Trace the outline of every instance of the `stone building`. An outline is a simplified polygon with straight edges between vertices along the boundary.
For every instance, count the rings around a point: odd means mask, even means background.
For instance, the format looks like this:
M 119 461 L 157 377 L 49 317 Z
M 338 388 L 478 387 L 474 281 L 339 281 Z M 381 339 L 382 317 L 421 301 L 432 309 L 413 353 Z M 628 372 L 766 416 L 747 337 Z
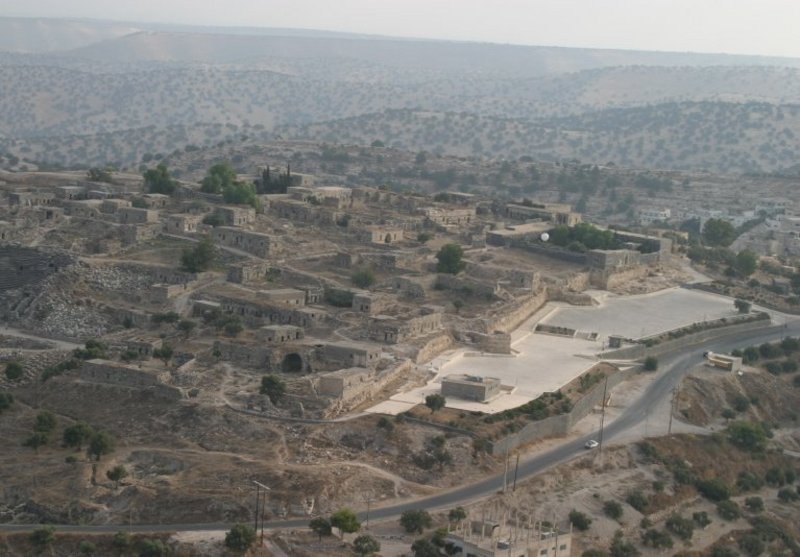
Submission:
M 567 204 L 555 203 L 546 203 L 534 202 L 528 205 L 510 203 L 505 206 L 504 217 L 509 219 L 525 221 L 534 220 L 541 220 L 550 222 L 554 225 L 559 225 L 574 226 L 582 221 L 580 213 L 572 212 L 571 206 Z
M 441 331 L 443 327 L 442 321 L 443 309 L 439 306 L 424 305 L 420 308 L 419 313 L 396 316 L 377 315 L 371 319 L 369 329 L 369 337 L 373 340 L 390 344 L 395 344 L 405 342 L 416 337 L 429 335 Z
M 399 242 L 404 239 L 404 230 L 401 228 L 377 226 L 370 226 L 365 228 L 358 230 L 357 235 L 360 241 L 377 244 L 390 244 Z
M 332 186 L 310 187 L 298 186 L 294 186 L 287 189 L 287 193 L 291 199 L 334 208 L 339 209 L 352 207 L 353 200 L 351 188 Z
M 235 248 L 260 257 L 268 257 L 277 251 L 277 243 L 276 239 L 269 235 L 228 226 L 220 226 L 212 229 L 211 234 L 211 238 L 214 243 L 220 245 Z
M 30 207 L 45 206 L 53 204 L 55 197 L 52 193 L 38 192 L 9 192 L 8 197 L 10 207 L 11 206 Z
M 268 303 L 278 305 L 303 307 L 305 304 L 306 296 L 306 292 L 297 289 L 289 288 L 284 288 L 282 289 L 260 290 L 259 293 Z
M 172 215 L 167 215 L 164 221 L 164 230 L 166 233 L 177 234 L 196 233 L 200 224 L 202 223 L 203 216 L 195 214 L 174 214 Z
M 480 402 L 485 402 L 489 400 L 500 393 L 501 387 L 501 383 L 499 379 L 495 378 L 461 374 L 447 375 L 442 381 L 441 386 L 441 393 L 445 398 L 449 397 Z
M 119 222 L 123 224 L 145 224 L 158 222 L 159 218 L 159 212 L 155 210 L 135 208 L 136 207 L 123 207 L 117 211 Z
M 290 325 L 269 325 L 260 328 L 256 331 L 256 335 L 259 341 L 269 344 L 281 344 L 302 339 L 304 336 L 304 331 L 302 328 Z
M 445 539 L 445 544 L 450 547 L 450 551 L 463 557 L 506 557 L 510 555 L 514 557 L 570 557 L 572 549 L 572 528 L 562 529 L 554 528 L 542 523 L 528 524 L 518 521 L 513 524 L 505 524 L 496 522 L 471 520 L 465 522 L 454 531 L 448 533 Z
M 466 208 L 446 208 L 432 207 L 423 209 L 422 213 L 425 217 L 428 224 L 441 227 L 461 227 L 468 226 L 475 222 L 476 215 L 476 211 L 474 207 Z
M 246 206 L 220 206 L 215 209 L 215 213 L 220 216 L 225 225 L 238 227 L 253 223 L 256 219 L 256 212 L 252 207 Z
M 330 367 L 354 367 L 371 368 L 375 367 L 380 359 L 381 350 L 379 346 L 364 343 L 348 342 L 326 343 L 322 351 L 322 356 Z

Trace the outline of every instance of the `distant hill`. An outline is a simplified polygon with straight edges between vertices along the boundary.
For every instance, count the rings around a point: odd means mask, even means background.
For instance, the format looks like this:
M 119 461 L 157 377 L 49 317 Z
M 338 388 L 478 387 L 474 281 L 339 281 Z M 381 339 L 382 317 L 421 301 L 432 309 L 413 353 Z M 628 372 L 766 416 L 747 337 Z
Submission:
M 800 59 L 730 55 L 633 51 L 508 45 L 480 43 L 373 38 L 365 39 L 331 37 L 232 35 L 143 31 L 139 33 L 105 41 L 69 51 L 65 55 L 105 62 L 161 61 L 217 64 L 254 63 L 267 58 L 291 58 L 351 59 L 401 68 L 412 67 L 438 71 L 528 77 L 606 67 L 638 65 L 659 66 L 773 65 L 800 67 Z
M 297 30 L 146 25 L 85 21 L 0 18 L 0 44 L 20 52 L 0 52 L 0 147 L 16 158 L 65 166 L 110 163 L 138 166 L 143 153 L 169 152 L 191 145 L 212 145 L 246 136 L 262 138 L 286 137 L 367 145 L 377 139 L 406 149 L 503 157 L 533 156 L 548 160 L 569 158 L 643 166 L 734 171 L 772 171 L 797 165 L 795 106 L 800 105 L 800 59 L 524 46 L 398 39 Z
M 35 18 L 18 18 L 0 17 L 0 51 L 34 53 L 64 51 L 79 48 L 102 41 L 121 37 L 139 31 L 140 27 L 123 24 L 85 20 L 74 20 Z
M 613 163 L 642 168 L 680 169 L 703 169 L 722 173 L 767 172 L 788 167 L 800 158 L 800 105 L 774 105 L 759 103 L 687 102 L 621 109 L 612 109 L 563 118 L 534 121 L 493 118 L 461 113 L 408 110 L 395 110 L 297 127 L 280 128 L 275 132 L 285 138 L 358 144 L 368 144 L 376 139 L 396 148 L 460 155 L 512 158 L 528 156 L 536 160 L 555 160 L 576 159 L 589 163 Z

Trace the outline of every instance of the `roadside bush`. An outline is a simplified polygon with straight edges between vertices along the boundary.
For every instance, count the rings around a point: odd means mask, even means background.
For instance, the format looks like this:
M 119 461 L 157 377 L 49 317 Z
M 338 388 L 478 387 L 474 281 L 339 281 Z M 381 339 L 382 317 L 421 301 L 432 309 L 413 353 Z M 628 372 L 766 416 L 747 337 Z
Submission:
M 618 530 L 615 534 L 611 544 L 609 553 L 611 557 L 639 557 L 641 554 L 637 548 L 630 542 L 625 540 L 621 531 Z
M 653 356 L 649 356 L 644 360 L 643 369 L 646 371 L 656 371 L 658 368 L 658 359 Z
M 773 467 L 767 470 L 765 474 L 765 481 L 767 485 L 774 487 L 780 487 L 786 484 L 785 476 L 783 470 L 778 468 Z
M 736 551 L 731 548 L 726 546 L 719 545 L 712 548 L 711 557 L 737 557 L 740 555 Z

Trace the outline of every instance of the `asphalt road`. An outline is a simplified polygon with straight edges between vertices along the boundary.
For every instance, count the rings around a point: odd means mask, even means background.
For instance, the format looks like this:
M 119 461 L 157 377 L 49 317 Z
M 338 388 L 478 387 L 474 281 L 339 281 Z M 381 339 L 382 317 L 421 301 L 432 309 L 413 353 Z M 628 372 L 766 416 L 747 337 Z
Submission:
M 800 336 L 800 319 L 790 317 L 787 323 L 734 334 L 699 345 L 689 346 L 660 357 L 658 377 L 645 391 L 641 397 L 622 412 L 620 416 L 605 426 L 604 437 L 606 443 L 646 420 L 648 410 L 669 397 L 684 375 L 703 360 L 702 352 L 709 350 L 724 353 L 742 347 L 780 339 L 786 336 Z M 406 510 L 423 508 L 427 510 L 446 509 L 465 504 L 498 492 L 503 488 L 503 474 L 497 474 L 476 483 L 466 485 L 432 496 L 371 509 L 369 513 L 369 520 L 382 520 L 398 518 Z M 550 450 L 532 455 L 520 461 L 517 481 L 522 481 L 538 474 L 556 465 L 585 454 L 584 444 L 597 434 L 591 434 L 561 444 Z M 81 533 L 105 533 L 123 530 L 128 532 L 153 533 L 192 531 L 229 530 L 232 525 L 225 523 L 197 523 L 189 524 L 126 525 L 122 524 L 81 526 L 75 525 L 54 525 L 58 531 Z M 308 518 L 270 521 L 266 526 L 272 529 L 299 528 L 308 526 Z M 40 525 L 24 525 L 0 524 L 0 531 L 31 531 Z M 366 512 L 359 512 L 359 518 L 363 521 L 367 519 Z M 787 318 L 781 316 L 781 323 Z

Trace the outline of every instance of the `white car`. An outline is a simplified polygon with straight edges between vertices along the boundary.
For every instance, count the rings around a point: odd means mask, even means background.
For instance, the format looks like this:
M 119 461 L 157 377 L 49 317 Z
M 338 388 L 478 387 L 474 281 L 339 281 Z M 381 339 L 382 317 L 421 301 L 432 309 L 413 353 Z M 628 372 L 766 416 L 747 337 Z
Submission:
M 599 446 L 599 444 L 595 439 L 594 441 L 593 439 L 586 442 L 585 447 L 587 449 L 593 449 Z

